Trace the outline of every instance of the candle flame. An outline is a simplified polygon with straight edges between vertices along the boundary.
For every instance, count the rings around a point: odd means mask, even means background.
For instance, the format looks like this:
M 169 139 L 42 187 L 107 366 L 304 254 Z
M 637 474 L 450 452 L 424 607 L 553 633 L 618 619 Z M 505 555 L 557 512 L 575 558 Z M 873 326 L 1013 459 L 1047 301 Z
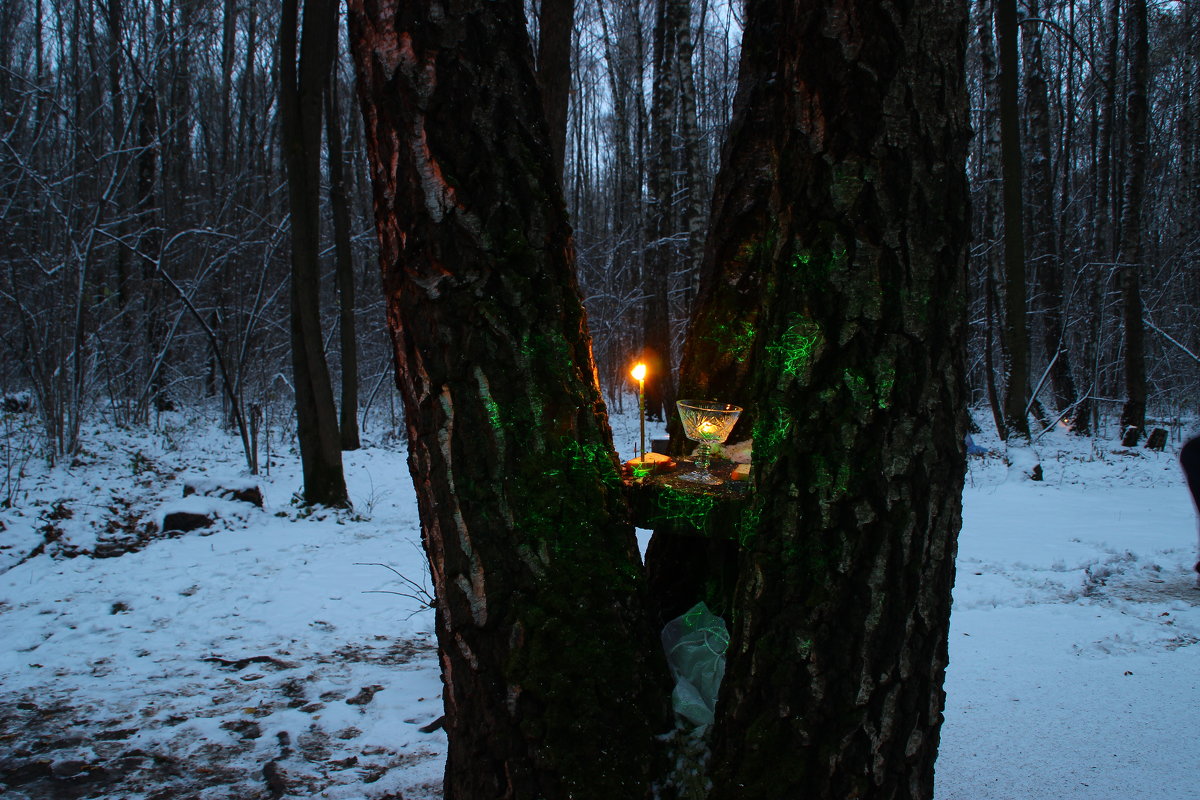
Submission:
M 639 363 L 634 366 L 631 372 L 633 378 L 640 382 L 644 380 L 646 375 L 647 369 L 646 365 L 643 363 Z

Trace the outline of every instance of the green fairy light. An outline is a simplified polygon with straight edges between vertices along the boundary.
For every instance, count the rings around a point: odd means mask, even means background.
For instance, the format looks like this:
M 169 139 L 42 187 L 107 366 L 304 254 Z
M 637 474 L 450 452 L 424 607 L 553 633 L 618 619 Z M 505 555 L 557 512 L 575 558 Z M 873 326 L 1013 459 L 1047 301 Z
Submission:
M 570 372 L 574 370 L 574 363 L 570 349 L 565 340 L 561 336 L 542 334 L 529 334 L 524 339 L 518 349 L 526 363 L 540 363 L 546 366 L 551 372 L 556 374 L 565 371 Z
M 812 457 L 813 473 L 813 485 L 817 488 L 823 490 L 828 490 L 832 484 L 832 477 L 825 458 L 819 454 Z
M 753 324 L 746 320 L 740 320 L 735 322 L 714 324 L 702 338 L 714 343 L 719 351 L 725 354 L 738 363 L 744 363 L 750 354 L 753 346 L 756 332 Z
M 757 534 L 758 529 L 761 516 L 757 503 L 754 503 L 742 513 L 737 530 L 737 538 L 742 547 L 748 546 Z
M 820 223 L 816 231 L 805 241 L 814 247 L 801 247 L 799 239 L 793 242 L 795 249 L 789 264 L 791 270 L 800 274 L 801 279 L 825 279 L 832 273 L 843 269 L 849 261 L 849 249 L 842 233 L 831 223 Z
M 757 420 L 754 431 L 753 438 L 755 443 L 756 461 L 760 460 L 758 454 L 765 460 L 772 458 L 788 437 L 792 420 L 785 410 L 777 406 L 770 406 Z
M 479 393 L 481 399 L 490 424 L 494 432 L 498 433 L 505 424 L 505 420 L 502 416 L 500 406 L 495 400 L 491 392 L 490 384 L 483 370 L 477 366 L 473 369 Z
M 648 463 L 646 464 L 634 464 L 632 468 L 634 479 L 640 479 L 648 476 L 654 472 L 653 463 Z
M 848 261 L 848 250 L 839 238 L 834 241 L 830 251 L 831 259 L 831 266 L 835 269 L 841 269 L 845 267 Z
M 703 529 L 706 518 L 717 502 L 710 496 L 679 491 L 669 486 L 664 486 L 655 498 L 656 513 L 653 522 L 660 523 L 671 521 L 684 522 L 697 529 Z
M 856 407 L 864 410 L 874 407 L 881 409 L 887 409 L 891 403 L 891 398 L 895 383 L 895 370 L 889 363 L 877 364 L 873 391 L 871 383 L 865 375 L 847 369 L 843 376 L 844 382 L 851 392 L 853 402 Z
M 849 463 L 844 462 L 840 465 L 834 488 L 835 496 L 840 498 L 846 496 L 849 490 L 850 472 L 850 467 Z
M 772 363 L 787 376 L 798 376 L 810 365 L 815 349 L 821 340 L 820 328 L 809 319 L 799 319 L 792 324 L 778 340 L 766 346 L 766 351 Z
M 740 330 L 734 332 L 731 338 L 731 346 L 730 351 L 734 358 L 739 363 L 743 363 L 749 354 L 753 345 L 755 336 L 755 330 L 753 325 L 747 321 L 741 321 Z
M 620 479 L 612 460 L 611 452 L 605 445 L 598 443 L 581 443 L 568 437 L 562 437 L 561 461 L 569 465 L 572 472 L 588 472 L 596 474 L 606 483 L 619 483 Z
M 503 426 L 499 405 L 491 398 L 485 399 L 485 406 L 488 414 L 489 422 L 493 429 L 499 429 Z
M 877 392 L 877 404 L 880 409 L 886 409 L 890 406 L 891 398 L 895 383 L 895 370 L 889 363 L 879 368 L 879 376 Z
M 871 404 L 870 394 L 868 390 L 867 382 L 864 376 L 851 370 L 847 370 L 844 374 L 844 381 L 850 390 L 854 404 L 860 408 L 867 406 Z

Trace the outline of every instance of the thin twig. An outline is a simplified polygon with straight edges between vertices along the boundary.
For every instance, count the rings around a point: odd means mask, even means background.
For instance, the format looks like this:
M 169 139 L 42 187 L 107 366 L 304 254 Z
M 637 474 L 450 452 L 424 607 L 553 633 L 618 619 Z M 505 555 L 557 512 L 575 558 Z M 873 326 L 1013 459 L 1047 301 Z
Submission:
M 413 590 L 418 596 L 402 592 L 387 590 L 365 590 L 371 593 L 386 593 L 395 594 L 413 599 L 425 606 L 432 608 L 435 604 L 435 599 L 423 584 L 419 584 L 398 571 L 390 565 L 378 562 L 354 562 L 358 566 L 380 566 L 392 572 Z

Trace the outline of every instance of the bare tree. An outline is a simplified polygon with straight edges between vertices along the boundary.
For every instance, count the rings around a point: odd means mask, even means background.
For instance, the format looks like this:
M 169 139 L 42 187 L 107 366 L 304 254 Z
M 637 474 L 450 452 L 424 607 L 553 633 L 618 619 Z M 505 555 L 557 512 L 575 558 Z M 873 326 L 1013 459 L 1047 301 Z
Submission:
M 339 101 L 336 63 L 334 59 L 325 89 L 325 123 L 329 180 L 329 197 L 333 231 L 335 260 L 335 276 L 338 298 L 338 319 L 341 365 L 341 403 L 339 427 L 341 450 L 346 451 L 358 450 L 361 445 L 358 422 L 358 392 L 359 382 L 357 334 L 355 316 L 355 271 L 349 203 L 344 175 L 343 134 L 341 126 L 342 114 Z M 334 50 L 336 54 L 337 27 L 329 33 L 334 39 Z
M 292 238 L 291 324 L 298 432 L 303 467 L 305 503 L 344 507 L 349 502 L 342 469 L 339 430 L 325 354 L 319 312 L 320 262 L 319 218 L 321 125 L 326 82 L 333 63 L 331 27 L 335 25 L 336 4 L 330 0 L 306 0 L 297 67 L 298 0 L 284 0 L 280 36 L 280 94 L 284 162 L 287 166 Z
M 1056 239 L 1057 222 L 1051 145 L 1048 79 L 1043 51 L 1043 27 L 1038 0 L 1028 2 L 1029 22 L 1022 26 L 1027 143 L 1028 156 L 1026 217 L 1029 234 L 1029 254 L 1037 284 L 1038 307 L 1041 313 L 1041 337 L 1043 353 L 1056 407 L 1066 413 L 1074 409 L 1078 400 L 1071 366 L 1072 360 L 1064 330 L 1061 244 Z
M 1028 420 L 1029 398 L 1028 334 L 1026 320 L 1026 274 L 1023 223 L 1022 174 L 1018 89 L 1019 82 L 1018 33 L 1016 0 L 995 0 L 999 71 L 998 76 L 1003 211 L 1004 277 L 1004 299 L 1005 319 L 1004 332 L 1005 378 L 1004 417 L 1008 435 L 1018 443 L 1030 441 Z
M 1146 396 L 1145 341 L 1140 273 L 1144 256 L 1141 219 L 1144 193 L 1147 155 L 1148 103 L 1148 53 L 1146 0 L 1129 0 L 1127 16 L 1130 45 L 1130 73 L 1128 81 L 1127 118 L 1128 152 L 1122 213 L 1121 236 L 1118 262 L 1123 308 L 1126 399 L 1121 415 L 1122 445 L 1132 446 L 1138 442 L 1145 426 Z

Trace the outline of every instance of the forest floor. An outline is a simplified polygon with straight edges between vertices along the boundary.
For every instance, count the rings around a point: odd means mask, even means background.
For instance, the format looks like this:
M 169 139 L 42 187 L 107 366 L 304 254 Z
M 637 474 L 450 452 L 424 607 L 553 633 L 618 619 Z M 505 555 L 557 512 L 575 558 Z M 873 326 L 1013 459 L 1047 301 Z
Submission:
M 155 431 L 87 430 L 85 453 L 53 470 L 31 461 L 12 508 L 0 510 L 0 793 L 4 800 L 59 798 L 247 800 L 288 796 L 352 800 L 432 800 L 439 797 L 446 742 L 442 731 L 420 732 L 442 713 L 432 613 L 402 576 L 427 587 L 415 503 L 402 446 L 371 446 L 345 456 L 354 512 L 305 512 L 291 501 L 301 481 L 295 452 L 274 454 L 269 474 L 255 479 L 265 498 L 264 508 L 227 500 L 182 497 L 184 483 L 244 485 L 244 466 L 237 442 L 200 419 L 169 418 Z M 946 719 L 937 771 L 937 800 L 1180 800 L 1193 797 L 1200 756 L 1200 590 L 1195 589 L 1196 520 L 1172 451 L 1154 453 L 1052 434 L 1038 445 L 1046 480 L 1034 483 L 1010 472 L 993 437 L 976 437 L 992 453 L 970 459 L 951 634 Z M 171 510 L 216 516 L 213 526 L 167 537 L 154 532 Z M 617 445 L 629 455 L 637 432 L 637 416 L 615 415 Z

